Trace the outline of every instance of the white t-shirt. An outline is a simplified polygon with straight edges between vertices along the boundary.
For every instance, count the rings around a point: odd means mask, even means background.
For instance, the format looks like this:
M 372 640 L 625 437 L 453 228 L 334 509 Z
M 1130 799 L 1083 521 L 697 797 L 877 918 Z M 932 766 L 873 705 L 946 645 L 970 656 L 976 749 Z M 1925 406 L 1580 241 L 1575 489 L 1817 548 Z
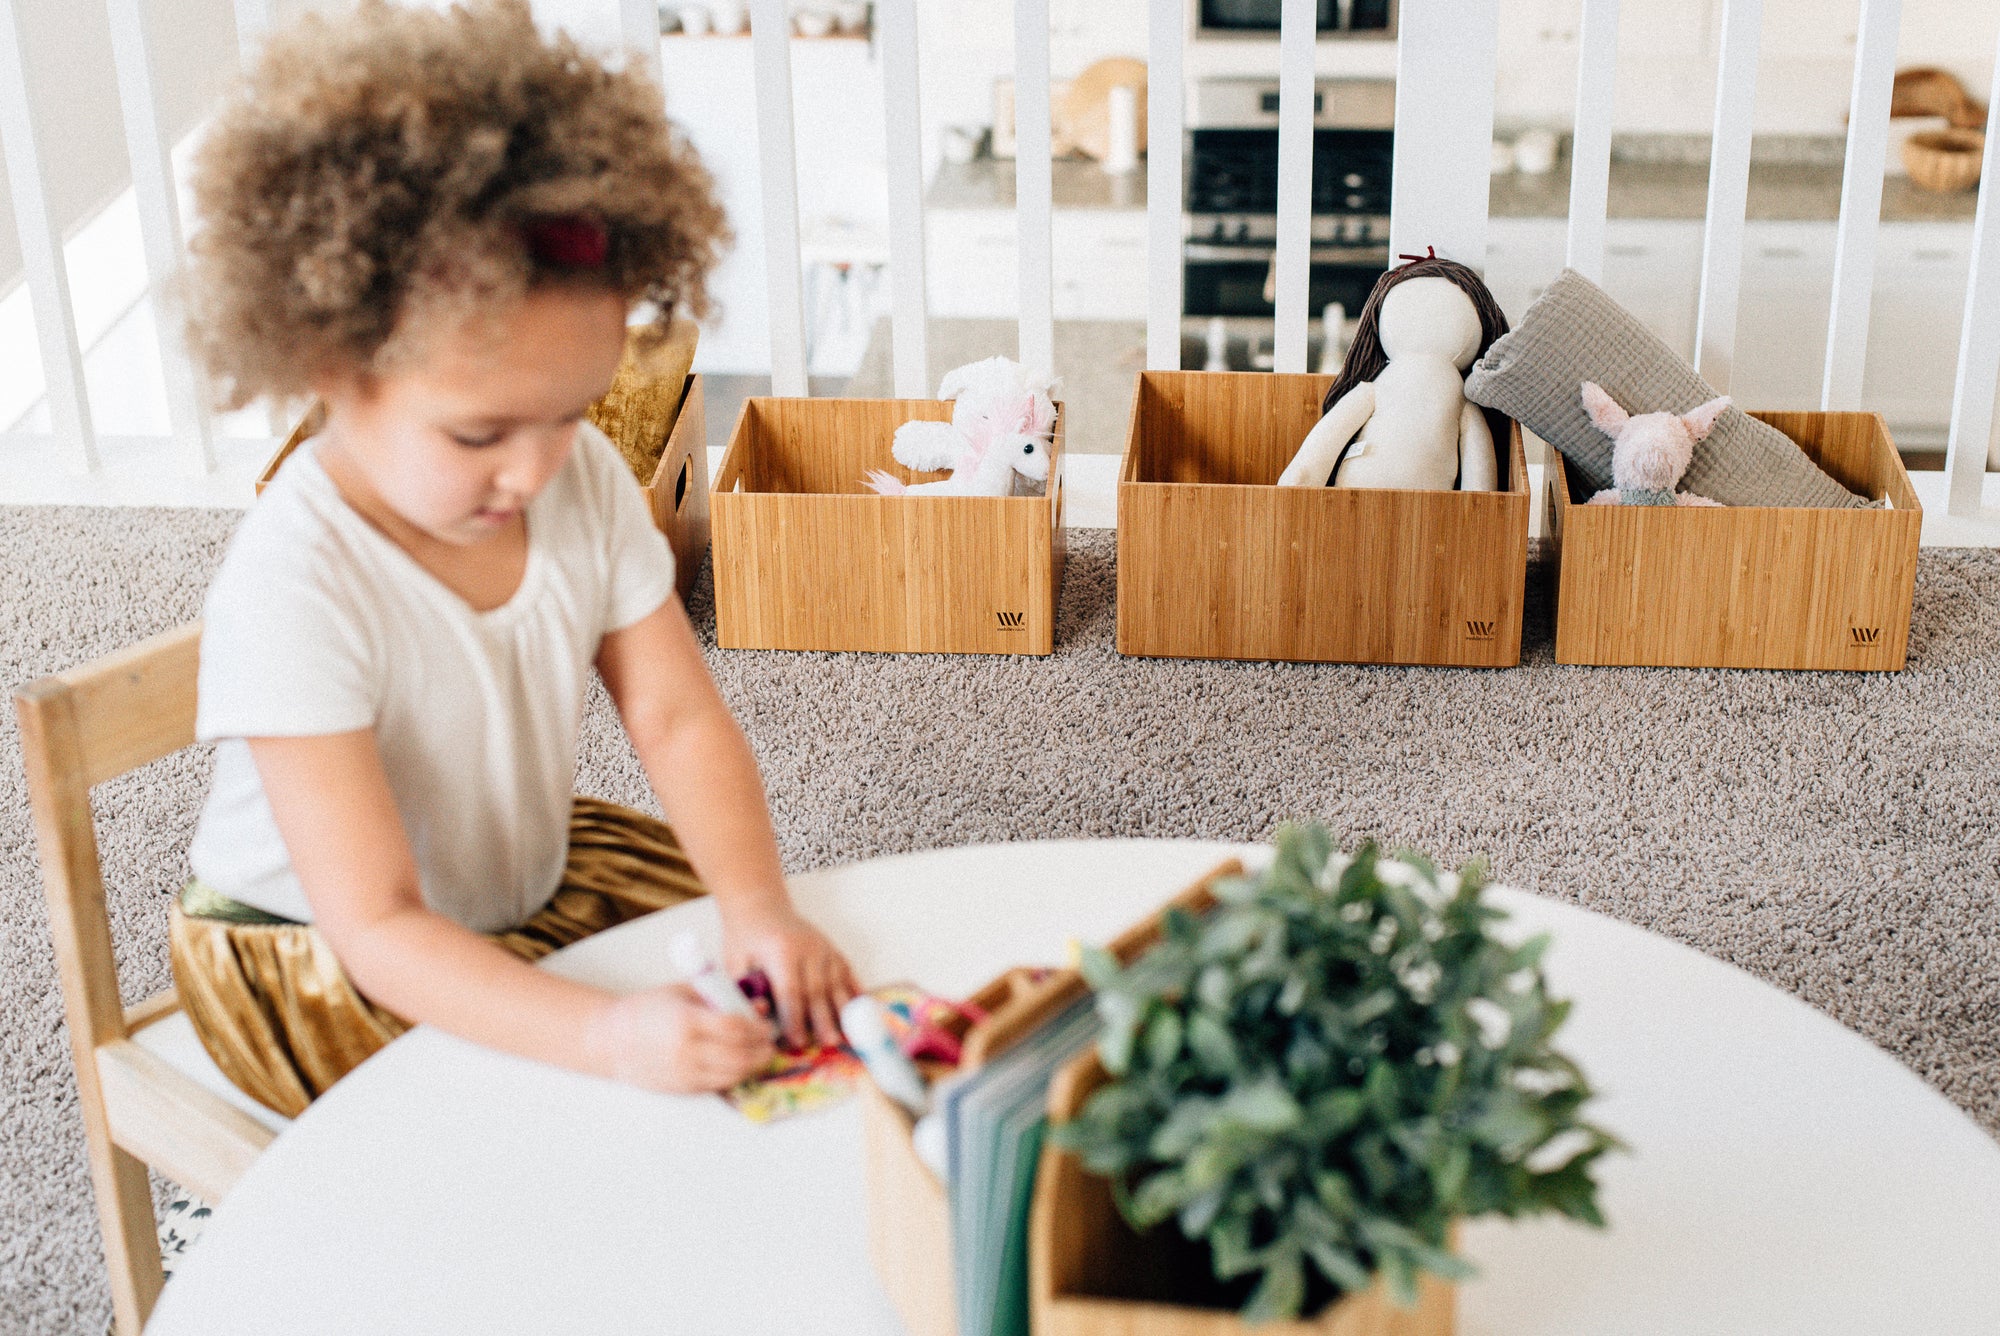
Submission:
M 218 742 L 213 787 L 189 851 L 194 875 L 228 897 L 288 918 L 310 922 L 312 913 L 270 811 L 245 738 L 334 734 L 371 726 L 430 908 L 476 931 L 516 927 L 551 899 L 563 872 L 583 703 L 601 638 L 654 612 L 674 593 L 674 561 L 626 464 L 603 434 L 586 422 L 570 458 L 526 508 L 529 553 L 520 587 L 504 606 L 478 613 L 345 503 L 310 442 L 295 454 L 240 525 L 205 601 L 196 736 Z

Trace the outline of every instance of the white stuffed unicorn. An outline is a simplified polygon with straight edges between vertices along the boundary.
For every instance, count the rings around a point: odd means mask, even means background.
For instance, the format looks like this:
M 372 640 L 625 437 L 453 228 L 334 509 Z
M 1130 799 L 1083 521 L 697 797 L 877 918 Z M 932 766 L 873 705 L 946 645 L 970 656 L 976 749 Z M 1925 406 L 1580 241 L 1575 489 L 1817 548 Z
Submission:
M 952 476 L 932 483 L 906 484 L 883 470 L 871 471 L 866 483 L 882 495 L 920 495 L 1009 496 L 1014 473 L 1036 482 L 1045 482 L 1049 476 L 1051 435 L 1056 411 L 1052 395 L 1057 382 L 1047 375 L 1033 375 L 1009 358 L 994 357 L 949 371 L 941 381 L 938 398 L 956 400 L 951 422 L 910 421 L 897 428 L 892 445 L 893 458 L 914 472 L 949 470 Z

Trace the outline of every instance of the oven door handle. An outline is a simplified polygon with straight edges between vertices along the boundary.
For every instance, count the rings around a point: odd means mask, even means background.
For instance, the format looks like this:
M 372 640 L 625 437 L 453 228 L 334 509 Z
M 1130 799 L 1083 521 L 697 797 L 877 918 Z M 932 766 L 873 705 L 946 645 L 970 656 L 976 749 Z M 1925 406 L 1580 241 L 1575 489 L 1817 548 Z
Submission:
M 1190 263 L 1275 263 L 1276 245 L 1235 245 L 1191 242 L 1184 244 L 1183 259 Z M 1387 247 L 1335 247 L 1313 247 L 1309 253 L 1309 262 L 1315 264 L 1345 264 L 1387 268 L 1389 256 Z

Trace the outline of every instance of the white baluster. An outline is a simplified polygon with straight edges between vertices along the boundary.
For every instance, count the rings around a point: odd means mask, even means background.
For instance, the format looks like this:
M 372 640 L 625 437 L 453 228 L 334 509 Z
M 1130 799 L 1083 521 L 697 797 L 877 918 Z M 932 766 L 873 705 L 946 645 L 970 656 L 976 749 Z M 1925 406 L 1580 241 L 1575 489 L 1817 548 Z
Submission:
M 100 465 L 91 423 L 81 356 L 60 233 L 49 204 L 24 67 L 21 30 L 15 0 L 0 0 L 0 146 L 4 146 L 10 191 L 22 251 L 53 429 L 58 440 L 67 446 L 77 471 L 94 473 Z
M 1612 133 L 1617 73 L 1616 65 L 1619 0 L 1583 0 L 1579 41 L 1579 59 L 1572 145 L 1572 169 L 1565 265 L 1594 282 L 1602 283 Z
M 657 0 L 620 0 L 622 27 L 626 47 L 640 59 L 647 74 L 656 83 L 661 81 L 660 27 Z
M 169 430 L 177 446 L 184 472 L 203 477 L 216 468 L 206 378 L 190 355 L 183 336 L 179 302 L 172 298 L 173 283 L 183 264 L 182 230 L 167 134 L 160 117 L 151 66 L 149 33 L 143 0 L 107 0 L 111 39 L 163 374 Z
M 797 190 L 789 18 L 787 0 L 750 0 L 768 303 L 771 325 L 773 394 L 802 397 L 809 394 Z
M 1964 312 L 1947 452 L 1948 514 L 1971 517 L 1980 513 L 1982 489 L 1995 414 L 1996 382 L 2000 382 L 2000 49 L 1995 49 L 1995 95 L 1990 100 L 1980 187 L 1973 231 L 1972 257 Z
M 254 62 L 256 51 L 271 28 L 272 20 L 272 0 L 234 0 L 234 11 L 240 56 L 245 67 Z
M 1902 5 L 1901 0 L 1862 0 L 1851 96 L 1841 210 L 1836 249 L 1821 408 L 1826 411 L 1859 409 L 1865 363 L 1893 79 Z
M 1453 3 L 1409 3 L 1400 8 L 1391 217 L 1391 256 L 1422 253 L 1433 246 L 1438 255 L 1479 267 L 1485 260 L 1498 34 L 1498 0 L 1457 0 Z
M 1183 236 L 1184 163 L 1183 150 L 1184 126 L 1183 47 L 1187 14 L 1180 0 L 1150 0 L 1147 100 L 1148 312 L 1147 335 L 1147 369 L 1180 370 L 1181 314 L 1184 301 Z
M 882 66 L 888 175 L 889 272 L 892 294 L 892 344 L 895 394 L 904 398 L 925 398 L 933 394 L 928 365 L 927 319 L 928 314 L 921 141 L 918 19 L 915 0 L 877 0 L 875 14 Z
M 1016 212 L 1018 232 L 1019 361 L 1030 369 L 1053 369 L 1052 191 L 1049 0 L 1015 0 L 1015 58 Z
M 1316 37 L 1316 0 L 1282 0 L 1279 59 L 1279 119 L 1274 276 L 1274 372 L 1294 374 L 1306 372 L 1308 347 L 1314 115 L 1314 48 Z
M 1697 369 L 1718 391 L 1727 392 L 1732 370 L 1739 301 L 1762 0 L 1725 0 L 1713 131 L 1697 329 Z

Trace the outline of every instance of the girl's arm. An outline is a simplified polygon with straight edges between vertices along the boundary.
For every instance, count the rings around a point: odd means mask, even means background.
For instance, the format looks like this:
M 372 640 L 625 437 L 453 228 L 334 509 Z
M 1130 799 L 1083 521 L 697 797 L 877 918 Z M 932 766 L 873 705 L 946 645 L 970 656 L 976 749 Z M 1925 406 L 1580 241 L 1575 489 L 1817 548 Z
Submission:
M 770 1037 L 764 1026 L 709 1010 L 680 985 L 620 997 L 540 971 L 479 934 L 427 909 L 421 900 L 417 869 L 370 729 L 336 735 L 249 739 L 249 747 L 282 838 L 322 933 L 356 988 L 373 1002 L 410 1021 L 430 1024 L 488 1047 L 652 1088 L 683 1091 L 725 1089 L 760 1068 L 771 1055 Z
M 596 663 L 669 822 L 696 872 L 716 896 L 732 970 L 760 967 L 770 976 L 787 1040 L 797 1046 L 810 1036 L 824 1043 L 839 1040 L 838 1010 L 858 990 L 849 964 L 824 936 L 795 912 L 786 889 L 763 788 L 750 747 L 710 678 L 697 641 L 678 597 L 671 597 L 652 614 L 603 638 Z

